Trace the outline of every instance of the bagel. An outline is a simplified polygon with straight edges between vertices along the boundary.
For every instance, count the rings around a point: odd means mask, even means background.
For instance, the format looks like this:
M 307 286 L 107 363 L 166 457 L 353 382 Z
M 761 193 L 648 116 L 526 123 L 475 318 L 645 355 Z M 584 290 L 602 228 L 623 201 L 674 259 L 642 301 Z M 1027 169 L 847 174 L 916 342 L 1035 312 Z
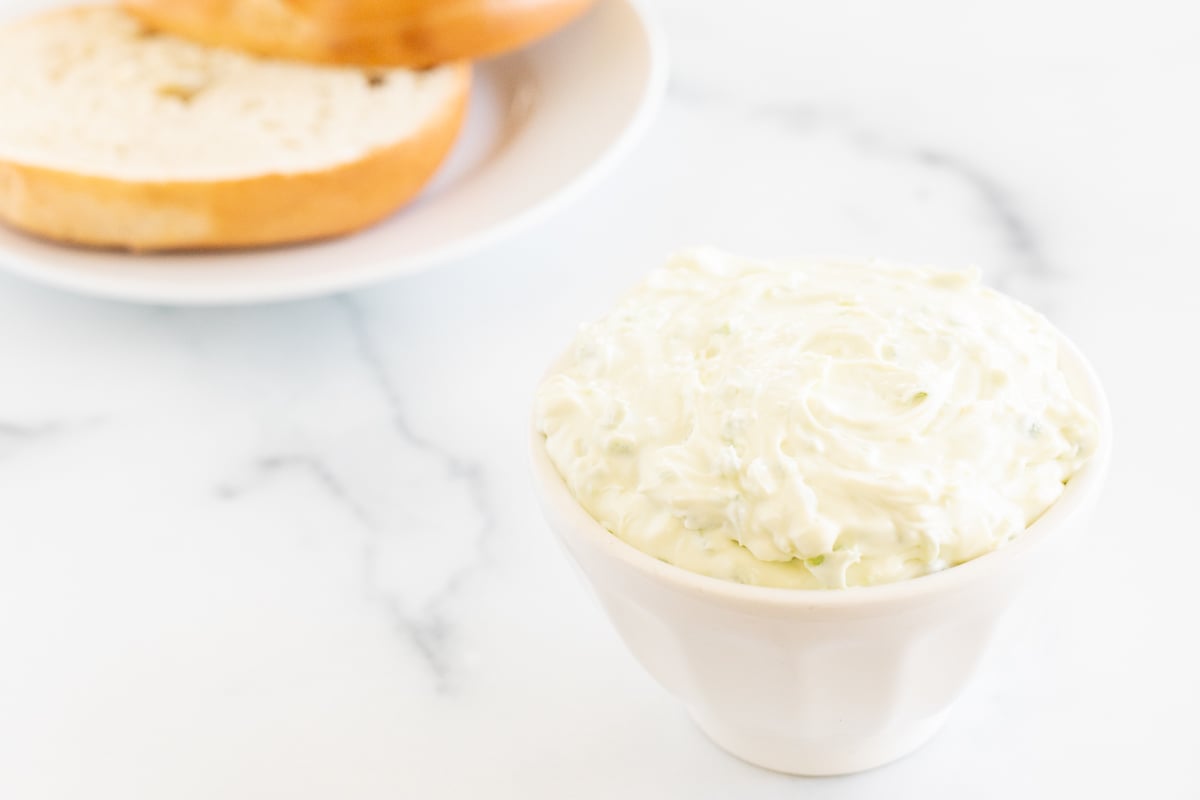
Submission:
M 123 0 L 126 8 L 151 26 L 213 46 L 236 48 L 266 56 L 329 64 L 422 67 L 449 61 L 486 57 L 517 49 L 558 29 L 582 13 L 593 0 Z
M 138 19 L 115 7 L 85 7 L 44 13 L 0 29 L 0 194 L 0 219 L 19 229 L 54 240 L 92 246 L 138 250 L 216 249 L 272 245 L 326 238 L 360 229 L 387 216 L 415 195 L 443 162 L 461 126 L 469 94 L 470 68 L 461 62 L 424 71 L 315 66 L 216 49 L 147 29 Z

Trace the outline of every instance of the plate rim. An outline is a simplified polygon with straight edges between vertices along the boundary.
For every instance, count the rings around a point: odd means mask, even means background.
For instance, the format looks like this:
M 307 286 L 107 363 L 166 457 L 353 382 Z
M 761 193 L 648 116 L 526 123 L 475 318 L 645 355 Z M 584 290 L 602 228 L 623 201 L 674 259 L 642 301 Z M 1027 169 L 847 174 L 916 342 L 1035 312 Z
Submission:
M 46 287 L 78 295 L 136 304 L 178 307 L 227 307 L 291 302 L 345 293 L 421 274 L 465 259 L 539 225 L 544 220 L 573 204 L 621 161 L 646 134 L 665 95 L 669 76 L 669 56 L 666 40 L 655 13 L 650 10 L 646 0 L 608 0 L 621 3 L 633 12 L 641 27 L 649 58 L 648 70 L 638 103 L 618 134 L 588 164 L 540 200 L 513 215 L 456 240 L 406 258 L 397 263 L 353 273 L 334 270 L 284 282 L 264 281 L 231 289 L 227 286 L 172 289 L 169 284 L 157 285 L 145 281 L 115 282 L 100 273 L 46 271 L 37 258 L 0 248 L 0 272 Z M 48 246 L 62 246 L 50 241 Z

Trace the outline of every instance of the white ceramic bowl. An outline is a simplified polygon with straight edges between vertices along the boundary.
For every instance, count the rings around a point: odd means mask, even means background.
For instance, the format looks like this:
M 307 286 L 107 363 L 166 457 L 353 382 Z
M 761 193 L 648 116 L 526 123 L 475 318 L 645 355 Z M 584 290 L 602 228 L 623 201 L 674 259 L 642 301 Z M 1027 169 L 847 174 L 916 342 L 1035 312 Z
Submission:
M 535 485 L 546 518 L 579 566 L 631 651 L 658 682 L 684 702 L 697 723 L 718 745 L 747 761 L 782 772 L 809 775 L 845 774 L 876 767 L 912 752 L 934 736 L 976 668 L 1003 612 L 1022 585 L 1045 577 L 1081 543 L 1077 540 L 1102 486 L 1111 453 L 1111 418 L 1104 392 L 1090 364 L 1065 337 L 1060 343 L 1060 361 L 1077 396 L 1088 404 L 1100 421 L 1100 444 L 1094 457 L 1068 484 L 1060 500 L 1016 540 L 993 553 L 938 573 L 888 585 L 840 590 L 798 590 L 740 585 L 689 572 L 644 554 L 607 531 L 577 504 L 546 455 L 543 436 L 534 431 L 531 444 Z

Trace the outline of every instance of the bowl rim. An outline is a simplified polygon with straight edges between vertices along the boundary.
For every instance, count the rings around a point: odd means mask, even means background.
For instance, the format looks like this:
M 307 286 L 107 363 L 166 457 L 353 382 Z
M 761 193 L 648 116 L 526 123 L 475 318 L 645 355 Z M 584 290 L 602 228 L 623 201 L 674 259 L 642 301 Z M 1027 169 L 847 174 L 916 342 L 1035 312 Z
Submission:
M 655 558 L 623 540 L 596 521 L 574 498 L 546 452 L 544 435 L 539 432 L 532 415 L 530 425 L 530 457 L 535 489 L 544 511 L 568 525 L 596 549 L 648 579 L 696 595 L 738 603 L 762 604 L 785 609 L 859 609 L 917 601 L 972 586 L 1035 549 L 1057 530 L 1065 529 L 1077 514 L 1086 510 L 1098 495 L 1106 477 L 1112 450 L 1111 407 L 1095 369 L 1075 344 L 1053 325 L 1059 344 L 1059 362 L 1073 391 L 1095 414 L 1098 426 L 1098 443 L 1094 455 L 1067 484 L 1060 498 L 1018 537 L 996 549 L 964 563 L 936 572 L 896 582 L 839 589 L 809 589 L 742 584 L 698 573 Z M 561 539 L 567 538 L 561 531 L 554 530 Z

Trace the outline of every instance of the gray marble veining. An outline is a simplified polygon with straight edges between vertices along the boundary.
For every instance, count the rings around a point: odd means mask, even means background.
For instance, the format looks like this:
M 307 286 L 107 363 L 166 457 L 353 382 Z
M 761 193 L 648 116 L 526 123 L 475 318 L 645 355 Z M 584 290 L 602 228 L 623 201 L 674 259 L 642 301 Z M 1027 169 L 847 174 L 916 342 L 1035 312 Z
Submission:
M 757 119 L 803 136 L 825 133 L 839 137 L 867 156 L 898 160 L 923 169 L 940 172 L 961 183 L 977 201 L 982 222 L 994 229 L 1005 246 L 1006 259 L 990 266 L 996 268 L 991 283 L 1002 290 L 1011 291 L 1016 278 L 1038 281 L 1055 276 L 1056 271 L 1044 253 L 1035 222 L 1015 197 L 1012 189 L 985 167 L 959 152 L 907 139 L 887 127 L 869 125 L 847 109 L 802 102 L 751 101 L 706 87 L 677 80 L 672 83 L 669 95 L 671 99 L 691 107 L 705 107 L 708 111 L 722 110 L 730 116 Z M 1042 296 L 1043 304 L 1050 299 Z
M 75 433 L 85 428 L 95 427 L 97 420 L 49 420 L 27 421 L 0 420 L 0 460 Z
M 457 532 L 472 537 L 474 556 L 454 564 L 445 572 L 440 589 L 428 597 L 419 609 L 407 609 L 403 601 L 403 589 L 380 577 L 374 565 L 384 532 L 375 530 L 363 552 L 370 593 L 387 607 L 396 628 L 407 636 L 422 655 L 435 675 L 439 692 L 452 691 L 456 686 L 453 651 L 455 632 L 451 604 L 462 582 L 487 563 L 487 541 L 495 529 L 496 521 L 489 496 L 485 469 L 481 463 L 448 451 L 414 430 L 405 416 L 401 393 L 371 332 L 367 316 L 350 295 L 333 299 L 344 316 L 362 366 L 389 411 L 393 431 L 410 447 L 428 454 L 438 462 L 447 479 L 461 486 L 478 519 L 477 530 Z

